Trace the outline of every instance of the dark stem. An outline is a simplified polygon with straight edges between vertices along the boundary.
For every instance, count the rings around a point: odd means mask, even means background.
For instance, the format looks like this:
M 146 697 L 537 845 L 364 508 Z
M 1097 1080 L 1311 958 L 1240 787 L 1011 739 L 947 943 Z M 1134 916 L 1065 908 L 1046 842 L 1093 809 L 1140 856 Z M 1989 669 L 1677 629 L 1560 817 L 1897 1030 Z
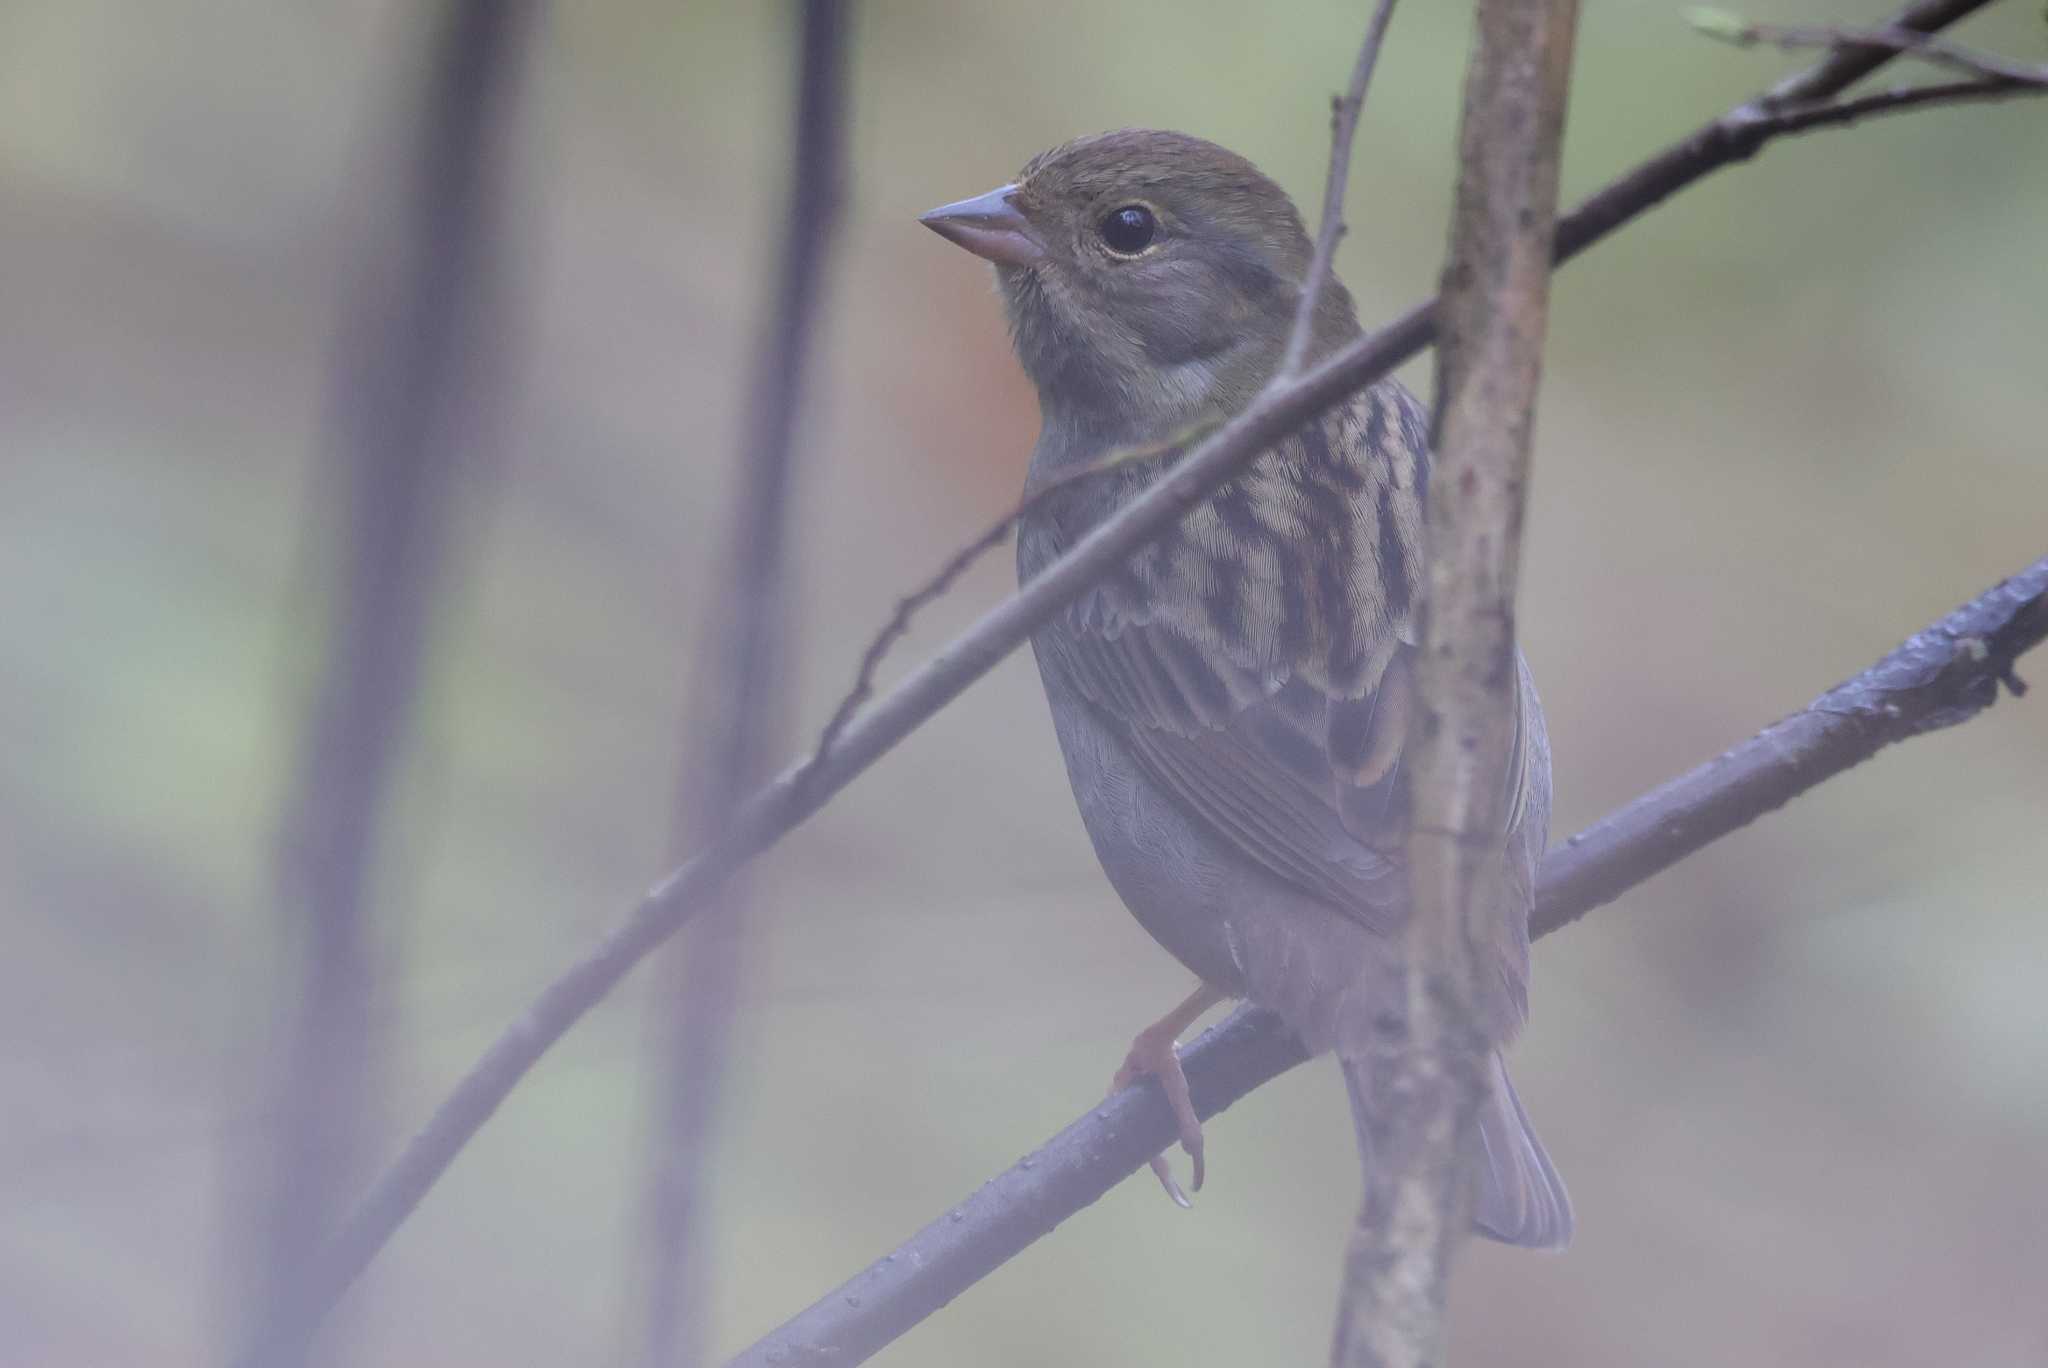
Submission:
M 722 575 L 715 577 L 706 620 L 715 624 L 693 683 L 692 718 L 678 780 L 677 849 L 690 850 L 716 839 L 737 803 L 767 774 L 784 729 L 787 679 L 795 663 L 788 649 L 787 552 L 797 424 L 809 382 L 825 269 L 845 184 L 846 46 L 851 17 L 847 0 L 803 0 L 797 60 L 793 144 L 787 193 L 778 215 L 784 234 L 768 315 L 751 372 L 748 413 Z M 712 899 L 673 960 L 653 1006 L 656 1041 L 651 1063 L 653 1110 L 645 1192 L 646 1245 L 640 1267 L 644 1358 L 651 1368 L 690 1368 L 708 1354 L 707 1163 L 743 972 L 745 881 L 736 877 Z
M 1331 149 L 1320 225 L 1297 314 L 1278 373 L 1283 376 L 1297 373 L 1306 359 L 1314 336 L 1317 305 L 1331 272 L 1336 246 L 1347 230 L 1343 210 L 1356 133 L 1366 94 L 1391 18 L 1394 0 L 1378 0 L 1356 59 L 1347 93 L 1333 100 Z
M 376 862 L 379 823 L 419 687 L 433 604 L 446 555 L 458 467 L 476 437 L 464 431 L 465 405 L 481 375 L 467 358 L 481 350 L 494 288 L 493 135 L 516 77 L 530 7 L 462 0 L 443 8 L 428 69 L 396 148 L 379 137 L 360 167 L 359 200 L 373 215 L 347 282 L 316 481 L 315 526 L 331 578 L 320 671 L 279 833 L 272 892 L 291 966 L 273 1037 L 284 1042 L 258 1173 L 260 1229 L 250 1243 L 248 1325 L 260 1326 L 301 1301 L 311 1268 L 362 1172 L 362 1130 L 375 1109 L 374 995 L 377 975 L 367 891 Z

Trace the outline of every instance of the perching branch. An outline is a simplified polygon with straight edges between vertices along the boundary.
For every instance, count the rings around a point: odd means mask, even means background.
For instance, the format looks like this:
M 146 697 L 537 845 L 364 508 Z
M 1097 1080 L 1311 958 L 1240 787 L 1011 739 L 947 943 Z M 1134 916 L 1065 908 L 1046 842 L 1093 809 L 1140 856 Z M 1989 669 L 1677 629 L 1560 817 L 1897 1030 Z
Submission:
M 1992 704 L 2002 684 L 2016 696 L 2023 692 L 2015 661 L 2048 638 L 2048 556 L 1920 632 L 1870 667 L 1741 745 L 1636 799 L 1551 850 L 1543 865 L 1530 935 L 1547 936 L 1721 838 L 1898 742 L 1967 721 Z M 737 1356 L 729 1368 L 845 1368 L 864 1361 L 1132 1174 L 1178 1135 L 1162 1091 L 1149 1080 L 1103 1102 L 894 1249 Z M 1306 1057 L 1273 1014 L 1245 1007 L 1199 1037 L 1181 1056 L 1198 1114 L 1207 1120 Z
M 1411 823 L 1407 846 L 1412 910 L 1405 931 L 1404 1002 L 1386 1004 L 1392 1028 L 1378 1031 L 1367 1054 L 1342 1059 L 1347 1073 L 1364 1079 L 1374 1103 L 1355 1110 L 1370 1171 L 1346 1252 L 1331 1359 L 1333 1368 L 1419 1368 L 1444 1360 L 1449 1266 L 1469 1233 L 1479 1110 L 1488 1088 L 1492 1041 L 1480 1024 L 1483 976 L 1497 972 L 1495 954 L 1504 916 L 1523 917 L 1528 886 L 1515 893 L 1503 848 L 1522 819 L 1511 817 L 1507 796 L 1523 735 L 1514 619 L 1522 529 L 1549 291 L 1550 254 L 1578 0 L 1478 0 L 1460 136 L 1458 185 L 1442 286 L 1425 582 L 1414 663 L 1415 707 L 1405 743 Z
M 1173 469 L 845 727 L 833 748 L 792 768 L 744 804 L 722 837 L 655 885 L 627 918 L 582 959 L 553 980 L 464 1075 L 337 1233 L 314 1290 L 321 1310 L 338 1299 L 534 1063 L 650 951 L 673 933 L 734 870 L 776 842 L 1028 638 L 1031 631 L 1226 482 L 1260 453 L 1313 417 L 1420 352 L 1435 336 L 1434 300 L 1416 306 L 1386 327 L 1353 341 L 1304 374 L 1275 382 L 1234 418 L 1196 445 Z M 1553 250 L 1558 263 L 1569 259 L 1685 186 L 1733 162 L 1749 158 L 1778 135 L 1804 127 L 1793 121 L 1799 108 L 1828 100 L 1894 55 L 1886 51 L 1860 48 L 1838 52 L 1760 98 L 1715 120 L 1628 173 L 1560 220 Z M 1989 0 L 1913 0 L 1895 22 L 1918 29 L 1939 28 L 1982 6 Z
M 1701 848 L 1899 741 L 1967 721 L 1994 702 L 2001 684 L 2016 698 L 2028 692 L 2015 662 L 2048 637 L 2048 558 L 2043 558 L 1911 638 L 1871 667 L 1746 742 L 1647 794 L 1567 840 L 1547 856 L 1531 922 L 1532 937 L 1557 930 Z
M 769 317 L 755 353 L 724 572 L 714 580 L 708 617 L 716 626 L 696 674 L 690 735 L 678 783 L 678 848 L 688 851 L 715 839 L 740 800 L 769 771 L 784 723 L 788 653 L 787 557 L 796 427 L 809 379 L 823 279 L 845 181 L 845 60 L 850 0 L 804 0 L 801 17 L 793 143 L 781 249 Z M 646 1248 L 638 1271 L 643 1293 L 643 1357 L 650 1368 L 691 1368 L 707 1355 L 707 1165 L 732 1023 L 739 1005 L 746 889 L 737 877 L 707 901 L 653 1006 L 658 1038 L 651 1065 L 654 1109 L 646 1187 Z

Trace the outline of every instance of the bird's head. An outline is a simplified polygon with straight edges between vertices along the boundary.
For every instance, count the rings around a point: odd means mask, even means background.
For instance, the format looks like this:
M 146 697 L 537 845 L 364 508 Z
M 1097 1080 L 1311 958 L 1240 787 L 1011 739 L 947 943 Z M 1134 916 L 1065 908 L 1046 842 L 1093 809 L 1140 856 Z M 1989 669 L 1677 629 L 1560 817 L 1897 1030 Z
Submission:
M 1013 183 L 922 215 L 926 226 L 995 265 L 1016 350 L 1048 413 L 1115 415 L 1118 427 L 1153 428 L 1239 407 L 1274 370 L 1283 354 L 1313 250 L 1299 215 L 1284 191 L 1245 159 L 1215 144 L 1179 132 L 1126 130 L 1078 139 L 1035 157 Z M 1356 331 L 1351 300 L 1333 280 L 1322 294 L 1313 355 Z

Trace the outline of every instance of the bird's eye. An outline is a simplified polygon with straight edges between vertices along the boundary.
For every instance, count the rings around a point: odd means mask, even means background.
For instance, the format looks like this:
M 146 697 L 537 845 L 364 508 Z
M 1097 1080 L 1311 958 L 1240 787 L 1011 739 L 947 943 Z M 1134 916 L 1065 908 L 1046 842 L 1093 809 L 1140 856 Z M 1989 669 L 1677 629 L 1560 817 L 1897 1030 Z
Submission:
M 1110 213 L 1102 222 L 1099 230 L 1106 245 L 1115 253 L 1126 256 L 1136 256 L 1152 243 L 1157 230 L 1156 218 L 1148 208 L 1136 204 L 1124 206 Z

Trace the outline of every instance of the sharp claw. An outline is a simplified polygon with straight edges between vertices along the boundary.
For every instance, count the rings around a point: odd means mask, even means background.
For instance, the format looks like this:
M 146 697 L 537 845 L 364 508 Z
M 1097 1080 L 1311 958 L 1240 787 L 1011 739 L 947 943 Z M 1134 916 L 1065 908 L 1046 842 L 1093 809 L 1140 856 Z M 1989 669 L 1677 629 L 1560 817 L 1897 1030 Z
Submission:
M 1169 1198 L 1182 1209 L 1191 1209 L 1192 1204 L 1185 1192 L 1174 1178 L 1169 1165 L 1164 1155 L 1156 1156 L 1149 1163 Z M 1199 1178 L 1198 1177 L 1196 1185 L 1199 1190 Z
M 1202 1128 L 1194 1107 L 1173 1034 L 1189 1025 L 1216 998 L 1213 992 L 1203 989 L 1167 1016 L 1138 1034 L 1110 1086 L 1112 1096 L 1147 1075 L 1155 1077 L 1176 1120 L 1179 1142 L 1193 1162 L 1193 1190 L 1202 1190 L 1206 1169 Z M 1148 1162 L 1169 1197 L 1179 1206 L 1190 1209 L 1192 1202 L 1173 1176 L 1166 1155 L 1158 1154 Z
M 1177 1119 L 1181 1146 L 1193 1161 L 1193 1187 L 1196 1192 L 1202 1189 L 1205 1174 L 1203 1130 L 1193 1105 L 1185 1076 L 1180 1067 L 1177 1055 L 1169 1054 L 1169 1069 L 1158 1075 Z

